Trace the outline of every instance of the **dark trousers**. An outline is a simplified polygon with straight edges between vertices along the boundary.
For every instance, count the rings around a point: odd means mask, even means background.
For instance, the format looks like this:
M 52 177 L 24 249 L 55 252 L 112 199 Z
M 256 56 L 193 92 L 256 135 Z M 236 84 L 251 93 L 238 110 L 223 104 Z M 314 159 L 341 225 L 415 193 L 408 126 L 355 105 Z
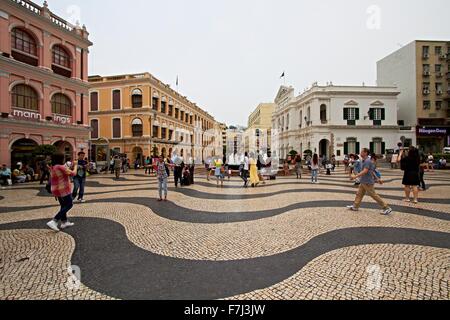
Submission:
M 182 177 L 182 168 L 177 166 L 176 166 L 174 170 L 174 178 L 175 186 L 178 187 L 178 183 L 182 184 L 181 183 Z
M 426 185 L 424 179 L 424 171 L 423 171 L 421 172 L 420 173 L 420 185 L 423 190 L 427 189 L 426 188 Z
M 1 185 L 7 185 L 7 180 L 12 178 L 9 176 L 0 176 L 0 179 Z
M 74 176 L 73 179 L 74 186 L 73 189 L 72 196 L 74 200 L 77 196 L 78 193 L 78 200 L 79 200 L 83 199 L 86 179 L 78 176 Z
M 59 197 L 58 200 L 61 206 L 60 210 L 54 218 L 55 221 L 59 221 L 66 222 L 67 220 L 67 214 L 73 206 L 73 199 L 71 194 L 68 195 L 64 197 Z
M 44 180 L 49 180 L 50 174 L 51 173 L 47 170 L 45 170 L 41 172 L 40 184 L 43 184 Z
M 196 167 L 192 166 L 189 168 L 190 176 L 190 184 L 194 184 L 194 172 L 195 168 Z
M 246 185 L 248 182 L 248 177 L 249 171 L 247 170 L 243 170 L 241 176 L 241 177 L 244 181 Z

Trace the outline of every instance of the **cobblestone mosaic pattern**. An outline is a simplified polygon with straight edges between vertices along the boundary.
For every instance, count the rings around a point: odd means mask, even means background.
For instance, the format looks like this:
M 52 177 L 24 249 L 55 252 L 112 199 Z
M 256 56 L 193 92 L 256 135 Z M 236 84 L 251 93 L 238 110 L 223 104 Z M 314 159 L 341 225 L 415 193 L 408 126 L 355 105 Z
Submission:
M 292 177 L 281 177 L 257 188 L 242 189 L 242 180 L 233 178 L 218 189 L 215 182 L 198 175 L 194 186 L 169 189 L 169 203 L 158 203 L 155 198 L 157 194 L 155 178 L 132 171 L 117 182 L 108 175 L 89 176 L 85 204 L 76 204 L 69 214 L 76 226 L 64 233 L 55 233 L 46 229 L 45 223 L 56 213 L 58 206 L 42 187 L 35 184 L 0 189 L 0 299 L 394 299 L 450 299 L 450 172 L 427 172 L 426 179 L 430 189 L 420 194 L 421 202 L 417 205 L 405 203 L 401 183 L 401 172 L 387 169 L 382 172 L 386 183 L 376 189 L 394 210 L 391 216 L 382 216 L 375 202 L 367 198 L 359 212 L 346 211 L 345 206 L 353 202 L 356 189 L 340 169 L 331 176 L 320 176 L 320 184 L 311 185 L 306 174 L 300 181 Z M 74 281 L 68 269 L 73 264 L 81 269 L 81 282 Z

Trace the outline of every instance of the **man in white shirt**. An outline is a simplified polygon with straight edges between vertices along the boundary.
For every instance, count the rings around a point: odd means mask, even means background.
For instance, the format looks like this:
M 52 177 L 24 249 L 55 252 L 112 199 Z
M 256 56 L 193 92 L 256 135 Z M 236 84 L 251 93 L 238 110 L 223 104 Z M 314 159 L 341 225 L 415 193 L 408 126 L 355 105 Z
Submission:
M 249 159 L 248 154 L 249 153 L 245 152 L 244 161 L 244 165 L 242 174 L 242 178 L 244 181 L 244 187 L 247 187 L 248 183 L 249 165 Z

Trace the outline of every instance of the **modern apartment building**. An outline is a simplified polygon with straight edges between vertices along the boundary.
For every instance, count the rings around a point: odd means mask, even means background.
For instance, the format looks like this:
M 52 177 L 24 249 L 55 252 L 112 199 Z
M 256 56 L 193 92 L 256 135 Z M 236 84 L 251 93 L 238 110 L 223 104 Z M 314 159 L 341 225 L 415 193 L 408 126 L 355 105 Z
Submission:
M 92 44 L 89 40 L 89 34 L 85 27 L 74 26 L 51 12 L 45 1 L 42 7 L 28 0 L 1 0 L 0 6 L 0 163 L 14 166 L 19 162 L 35 166 L 33 152 L 37 145 L 49 144 L 54 145 L 69 157 L 74 157 L 77 151 L 88 148 L 89 137 L 88 110 L 88 49 Z
M 425 152 L 441 152 L 444 147 L 450 145 L 450 67 L 450 41 L 426 41 L 416 40 L 405 46 L 381 60 L 377 64 L 377 84 L 381 86 L 396 86 L 400 92 L 398 99 L 399 110 L 398 114 L 399 126 L 410 126 L 416 128 L 418 146 Z
M 321 155 L 326 155 L 329 159 L 333 154 L 341 161 L 346 155 L 359 153 L 362 148 L 370 148 L 371 152 L 384 156 L 387 149 L 394 149 L 402 139 L 408 144 L 415 144 L 415 137 L 414 130 L 400 128 L 397 123 L 397 97 L 399 93 L 395 87 L 337 86 L 330 84 L 323 86 L 315 84 L 310 88 L 296 97 L 293 87 L 281 87 L 275 99 L 277 106 L 272 119 L 272 154 L 281 159 L 286 159 L 290 152 L 294 150 L 301 154 L 308 150 Z
M 191 157 L 198 163 L 202 163 L 206 158 L 221 154 L 221 134 L 215 120 L 212 116 L 192 102 L 172 89 L 149 73 L 118 75 L 105 77 L 99 76 L 89 76 L 90 90 L 90 101 L 89 120 L 93 130 L 91 134 L 92 156 L 99 163 L 105 162 L 112 153 L 126 154 L 131 161 L 138 159 L 142 164 L 144 157 L 156 155 L 172 156 L 176 154 L 183 157 L 187 160 Z

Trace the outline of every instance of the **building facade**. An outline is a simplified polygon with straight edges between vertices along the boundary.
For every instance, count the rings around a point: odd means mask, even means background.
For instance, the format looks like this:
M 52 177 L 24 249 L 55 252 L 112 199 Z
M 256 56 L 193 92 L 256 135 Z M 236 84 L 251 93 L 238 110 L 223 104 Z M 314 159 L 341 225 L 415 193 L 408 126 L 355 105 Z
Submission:
M 196 163 L 201 163 L 207 158 L 221 153 L 220 130 L 214 118 L 195 104 L 176 92 L 149 73 L 122 75 L 105 77 L 97 76 L 89 76 L 90 88 L 89 119 L 92 130 L 91 135 L 92 155 L 99 163 L 106 161 L 111 153 L 126 154 L 129 159 L 133 161 L 138 160 L 142 164 L 144 157 L 162 154 L 168 157 L 176 154 L 187 159 L 191 157 L 195 159 Z
M 52 13 L 45 2 L 42 7 L 26 0 L 6 0 L 0 2 L 0 162 L 13 166 L 20 162 L 34 166 L 33 151 L 37 145 L 49 144 L 54 145 L 68 156 L 74 157 L 77 151 L 88 148 L 89 130 L 87 113 L 88 109 L 88 48 L 93 44 L 88 40 L 89 34 L 85 27 L 74 26 Z
M 272 119 L 272 154 L 285 160 L 293 149 L 302 155 L 306 150 L 329 157 L 334 154 L 338 160 L 343 160 L 344 155 L 359 153 L 362 148 L 366 147 L 376 154 L 384 155 L 387 149 L 394 149 L 400 141 L 404 140 L 407 145 L 416 143 L 413 129 L 401 130 L 397 123 L 397 97 L 399 93 L 396 88 L 388 87 L 346 86 L 335 86 L 331 84 L 326 86 L 315 85 L 297 97 L 294 93 L 294 88 L 282 86 L 279 91 L 275 100 L 277 106 Z
M 274 111 L 276 106 L 274 103 L 260 103 L 257 107 L 250 115 L 248 119 L 248 126 L 245 132 L 245 151 L 249 152 L 260 153 L 266 154 L 270 152 L 271 144 L 271 139 L 272 117 Z
M 381 86 L 397 86 L 400 92 L 398 99 L 400 125 L 414 127 L 417 133 L 417 142 L 420 148 L 427 152 L 441 152 L 444 147 L 450 145 L 450 66 L 450 41 L 414 41 L 381 60 L 377 64 L 377 84 Z

